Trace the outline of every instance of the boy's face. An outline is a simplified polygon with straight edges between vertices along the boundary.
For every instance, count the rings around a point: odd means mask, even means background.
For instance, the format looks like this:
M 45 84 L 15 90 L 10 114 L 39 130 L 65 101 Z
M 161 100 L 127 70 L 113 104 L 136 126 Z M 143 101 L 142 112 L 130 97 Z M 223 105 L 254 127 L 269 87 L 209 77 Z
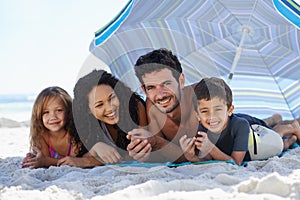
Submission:
M 181 74 L 179 80 L 176 80 L 173 76 L 171 70 L 167 69 L 161 69 L 163 70 L 156 71 L 149 73 L 145 74 L 142 78 L 143 78 L 144 85 L 143 89 L 147 97 L 161 112 L 165 113 L 169 113 L 173 111 L 176 107 L 178 107 L 181 96 L 181 91 L 184 86 L 184 78 L 183 74 Z
M 231 116 L 234 108 L 233 104 L 229 109 L 228 109 L 225 101 L 217 97 L 215 97 L 210 100 L 206 100 L 202 99 L 197 101 L 198 106 L 197 109 L 197 115 L 201 123 L 205 128 L 214 133 L 219 134 L 226 128 L 228 120 L 228 117 Z

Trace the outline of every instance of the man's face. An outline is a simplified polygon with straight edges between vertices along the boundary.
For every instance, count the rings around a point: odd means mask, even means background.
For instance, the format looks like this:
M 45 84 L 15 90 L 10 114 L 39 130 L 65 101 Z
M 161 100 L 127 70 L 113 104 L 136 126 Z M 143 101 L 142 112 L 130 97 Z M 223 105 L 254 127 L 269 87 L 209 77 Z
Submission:
M 176 107 L 178 107 L 181 96 L 181 88 L 183 88 L 183 77 L 182 73 L 178 81 L 173 76 L 171 70 L 167 69 L 161 69 L 163 70 L 156 71 L 149 73 L 145 74 L 142 78 L 144 83 L 144 85 L 143 89 L 148 99 L 163 113 L 169 113 L 173 111 Z

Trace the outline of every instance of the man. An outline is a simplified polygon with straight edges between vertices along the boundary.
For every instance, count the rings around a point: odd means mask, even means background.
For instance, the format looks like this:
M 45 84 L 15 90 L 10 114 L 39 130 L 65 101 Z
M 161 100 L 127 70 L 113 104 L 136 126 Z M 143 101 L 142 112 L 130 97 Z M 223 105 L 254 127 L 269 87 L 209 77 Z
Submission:
M 139 161 L 149 161 L 149 160 L 162 162 L 166 161 L 171 162 L 183 162 L 188 160 L 184 156 L 179 144 L 179 140 L 184 134 L 188 137 L 192 137 L 196 135 L 199 122 L 194 111 L 192 100 L 195 95 L 192 86 L 188 86 L 184 87 L 185 80 L 181 65 L 177 57 L 170 51 L 166 49 L 158 49 L 141 56 L 137 61 L 135 67 L 135 73 L 142 85 L 142 88 L 146 95 L 146 105 L 149 124 L 149 131 L 142 129 L 135 129 L 128 133 L 128 137 L 131 141 L 127 148 L 130 156 Z M 265 120 L 261 120 L 245 114 L 239 114 L 248 120 L 256 120 L 252 123 L 261 124 L 264 126 L 277 124 L 281 120 L 275 115 Z M 297 130 L 291 129 L 293 134 L 299 132 L 299 124 Z
M 142 129 L 135 129 L 128 133 L 128 137 L 131 141 L 127 148 L 130 154 L 135 160 L 142 161 L 150 160 L 164 162 L 182 162 L 187 161 L 179 145 L 179 140 L 184 134 L 192 137 L 196 134 L 199 123 L 195 114 L 192 101 L 193 95 L 193 87 L 184 87 L 185 78 L 183 73 L 181 65 L 178 59 L 171 51 L 164 49 L 158 49 L 141 56 L 137 61 L 135 67 L 135 73 L 142 85 L 142 89 L 146 95 L 146 105 L 149 124 L 149 131 Z

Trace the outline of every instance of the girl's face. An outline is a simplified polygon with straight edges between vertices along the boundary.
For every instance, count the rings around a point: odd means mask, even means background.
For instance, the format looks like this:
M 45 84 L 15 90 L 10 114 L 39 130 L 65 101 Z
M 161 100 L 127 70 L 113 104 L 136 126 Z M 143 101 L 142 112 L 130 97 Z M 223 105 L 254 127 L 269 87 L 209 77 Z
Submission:
M 46 128 L 51 132 L 58 132 L 65 129 L 64 128 L 66 123 L 66 110 L 62 100 L 60 98 L 56 97 L 51 97 L 45 106 L 43 110 L 42 117 L 43 123 Z
M 202 99 L 203 100 L 198 100 L 198 105 L 197 112 L 200 121 L 203 126 L 207 129 L 214 133 L 219 134 L 226 128 L 228 120 L 228 117 L 232 115 L 232 112 L 234 108 L 234 106 L 232 106 L 228 109 L 225 101 L 217 97 L 215 97 L 210 100 L 206 100 Z
M 119 122 L 119 110 L 120 102 L 113 89 L 108 85 L 100 84 L 102 85 L 95 86 L 88 95 L 89 104 L 89 108 L 91 112 L 98 120 L 102 121 L 107 124 L 113 125 Z

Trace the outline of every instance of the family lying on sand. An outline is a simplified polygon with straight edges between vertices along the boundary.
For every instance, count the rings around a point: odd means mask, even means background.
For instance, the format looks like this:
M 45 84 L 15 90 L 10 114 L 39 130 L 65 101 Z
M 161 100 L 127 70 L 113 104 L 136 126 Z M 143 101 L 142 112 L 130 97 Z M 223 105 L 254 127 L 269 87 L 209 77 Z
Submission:
M 142 162 L 172 162 L 179 163 L 188 161 L 193 162 L 212 160 L 233 160 L 237 165 L 245 161 L 265 159 L 278 155 L 296 142 L 300 144 L 300 132 L 299 119 L 282 121 L 280 114 L 275 114 L 268 118 L 263 120 L 245 114 L 233 113 L 234 109 L 232 92 L 228 85 L 222 79 L 213 77 L 202 79 L 199 83 L 184 87 L 185 79 L 179 59 L 167 49 L 158 49 L 139 57 L 134 68 L 137 77 L 146 96 L 146 101 L 123 83 L 104 70 L 95 70 L 80 78 L 74 87 L 74 99 L 63 89 L 59 87 L 50 87 L 43 90 L 38 96 L 35 101 L 32 112 L 30 131 L 30 151 L 23 160 L 22 167 L 38 168 L 42 167 L 67 165 L 81 167 L 88 167 L 118 163 L 123 161 L 134 160 Z

